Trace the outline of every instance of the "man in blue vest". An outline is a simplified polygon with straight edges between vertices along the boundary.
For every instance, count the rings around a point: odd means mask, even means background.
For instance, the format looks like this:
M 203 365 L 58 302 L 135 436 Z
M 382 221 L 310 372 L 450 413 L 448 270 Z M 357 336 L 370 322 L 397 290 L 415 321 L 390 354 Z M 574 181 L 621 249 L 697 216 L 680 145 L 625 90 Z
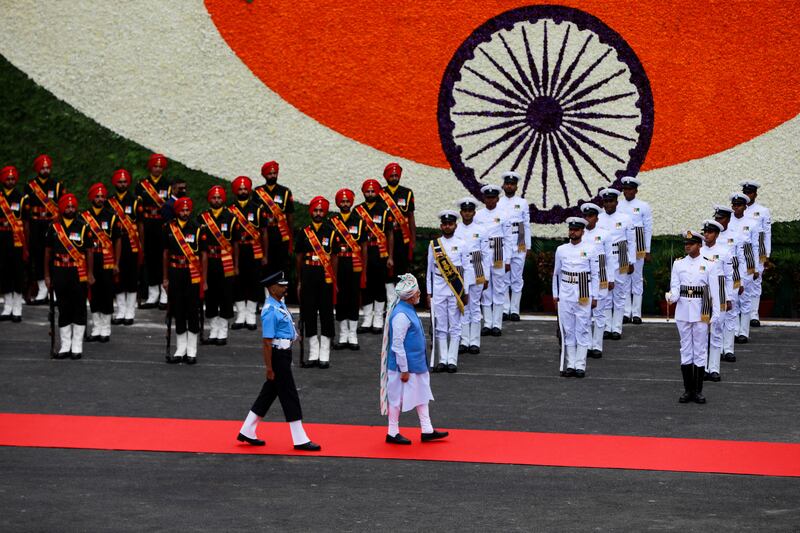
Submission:
M 388 414 L 388 431 L 385 442 L 392 444 L 410 445 L 411 441 L 399 433 L 399 419 L 401 411 L 416 409 L 420 421 L 422 442 L 427 442 L 448 437 L 448 432 L 434 430 L 429 414 L 428 404 L 433 397 L 430 387 L 430 376 L 427 363 L 425 337 L 421 322 L 414 307 L 420 301 L 420 291 L 416 278 L 411 274 L 402 274 L 394 289 L 397 298 L 389 313 L 384 328 L 381 365 L 381 414 Z

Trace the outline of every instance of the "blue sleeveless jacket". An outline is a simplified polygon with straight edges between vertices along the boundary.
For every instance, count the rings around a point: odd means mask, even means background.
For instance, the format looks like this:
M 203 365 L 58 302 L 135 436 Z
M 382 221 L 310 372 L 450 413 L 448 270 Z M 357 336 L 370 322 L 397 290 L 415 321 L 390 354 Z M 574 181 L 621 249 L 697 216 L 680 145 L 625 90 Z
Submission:
M 411 373 L 420 374 L 428 372 L 426 353 L 426 344 L 425 337 L 421 322 L 412 305 L 405 301 L 400 300 L 392 312 L 389 318 L 389 326 L 387 350 L 388 352 L 388 369 L 394 371 L 398 371 L 396 357 L 392 349 L 392 318 L 398 314 L 404 314 L 410 320 L 410 326 L 404 340 L 404 345 L 408 366 L 408 371 Z

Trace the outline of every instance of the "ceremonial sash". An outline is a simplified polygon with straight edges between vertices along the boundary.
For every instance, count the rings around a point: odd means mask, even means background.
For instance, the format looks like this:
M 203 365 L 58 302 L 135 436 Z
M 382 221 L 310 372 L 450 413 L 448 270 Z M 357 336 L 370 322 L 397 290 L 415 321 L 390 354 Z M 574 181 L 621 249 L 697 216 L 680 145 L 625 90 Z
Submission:
M 146 179 L 141 181 L 142 186 L 145 191 L 158 208 L 163 207 L 165 203 L 164 199 L 161 198 L 157 191 L 149 180 Z
M 345 241 L 347 245 L 350 249 L 353 255 L 352 260 L 354 272 L 361 272 L 363 267 L 361 256 L 361 248 L 358 242 L 350 234 L 347 227 L 342 219 L 334 216 L 330 219 L 333 225 Z
M 762 263 L 766 263 L 767 259 L 765 243 L 765 233 L 760 231 L 758 239 L 760 252 L 759 257 L 759 261 Z
M 464 311 L 464 301 L 465 295 L 463 278 L 446 253 L 441 243 L 441 239 L 436 239 L 431 241 L 431 246 L 433 250 L 433 256 L 441 275 L 456 298 L 456 302 L 462 315 Z
M 526 252 L 525 234 L 522 222 L 518 222 L 513 224 L 518 228 L 517 237 L 517 252 Z
M 78 272 L 80 282 L 87 282 L 87 269 L 85 257 L 77 248 L 68 237 L 64 228 L 61 223 L 54 223 L 53 228 L 57 237 L 64 248 L 73 260 L 75 261 Z
M 502 268 L 504 263 L 503 244 L 503 237 L 491 237 L 490 240 L 490 245 L 493 251 L 493 268 Z
M 117 198 L 109 198 L 108 201 L 109 204 L 115 212 L 118 218 L 122 224 L 128 235 L 131 250 L 134 254 L 139 252 L 139 246 L 138 231 L 135 224 L 133 222 L 125 213 L 123 208 Z
M 579 297 L 578 301 L 580 305 L 585 305 L 589 303 L 590 299 L 590 272 L 578 272 L 578 279 Z
M 230 205 L 229 210 L 237 219 L 244 230 L 253 240 L 252 244 L 254 257 L 256 259 L 263 259 L 263 251 L 260 240 L 261 236 L 259 230 L 249 222 L 245 216 L 236 205 Z
M 325 284 L 333 284 L 335 281 L 331 260 L 329 255 L 322 246 L 315 232 L 311 228 L 311 226 L 307 226 L 304 230 L 304 232 L 309 241 L 314 253 L 322 264 L 325 272 Z
M 476 285 L 482 285 L 486 282 L 486 278 L 483 269 L 482 258 L 482 254 L 481 250 L 476 250 L 471 252 L 471 258 L 473 266 L 476 276 Z
M 388 257 L 388 244 L 386 236 L 377 226 L 363 205 L 358 205 L 355 210 L 357 214 L 361 217 L 370 233 L 376 238 L 378 244 L 380 257 L 383 258 Z
M 49 198 L 36 180 L 34 179 L 29 182 L 29 185 L 39 201 L 46 209 L 51 216 L 51 217 L 56 218 L 59 213 L 58 208 L 54 202 Z
M 743 244 L 743 249 L 747 271 L 747 274 L 754 274 L 756 271 L 754 252 L 753 250 L 752 243 L 748 242 Z
M 81 214 L 82 216 L 91 230 L 100 242 L 103 259 L 103 269 L 113 269 L 115 264 L 113 250 L 113 244 L 109 236 L 100 226 L 94 216 L 87 211 L 86 211 Z
M 636 241 L 636 256 L 637 260 L 645 258 L 646 252 L 645 240 L 644 231 L 644 227 L 638 226 L 635 227 Z
M 410 243 L 411 239 L 411 233 L 409 224 L 407 218 L 404 216 L 394 200 L 385 190 L 381 189 L 378 194 L 384 201 L 399 225 L 401 230 L 404 244 Z M 409 259 L 411 259 L 414 251 L 409 248 Z
M 604 253 L 598 255 L 599 269 L 599 289 L 608 289 L 608 284 L 606 262 L 606 256 Z
M 10 206 L 5 195 L 0 191 L 0 209 L 2 210 L 3 214 L 10 224 L 12 229 L 13 239 L 13 245 L 18 248 L 24 246 L 24 239 L 23 224 L 21 220 L 15 216 L 13 211 Z
M 739 268 L 740 264 L 737 256 L 733 256 L 732 260 L 733 276 L 733 287 L 737 290 L 741 285 L 741 276 Z
M 225 238 L 210 212 L 206 212 L 201 215 L 201 218 L 209 230 L 221 247 L 221 259 L 224 273 L 224 277 L 230 277 L 234 275 L 233 252 L 233 248 L 229 240 Z
M 627 247 L 627 241 L 623 240 L 613 244 L 617 247 L 618 255 L 619 269 L 619 273 L 624 274 L 628 274 L 628 267 L 630 266 Z
M 255 192 L 262 201 L 270 210 L 273 216 L 277 221 L 282 242 L 289 242 L 289 253 L 292 254 L 292 235 L 287 218 L 279 206 L 275 202 L 271 196 L 263 189 L 255 189 Z
M 711 318 L 712 312 L 712 302 L 709 288 L 704 286 L 702 294 L 701 321 L 709 324 Z
M 181 251 L 187 259 L 189 263 L 190 276 L 192 284 L 199 284 L 202 278 L 199 258 L 196 255 L 191 249 L 186 241 L 184 236 L 177 222 L 173 220 L 170 224 L 171 232 Z
M 727 309 L 727 297 L 725 289 L 725 276 L 721 274 L 718 278 L 719 289 L 720 301 L 720 311 L 725 312 Z

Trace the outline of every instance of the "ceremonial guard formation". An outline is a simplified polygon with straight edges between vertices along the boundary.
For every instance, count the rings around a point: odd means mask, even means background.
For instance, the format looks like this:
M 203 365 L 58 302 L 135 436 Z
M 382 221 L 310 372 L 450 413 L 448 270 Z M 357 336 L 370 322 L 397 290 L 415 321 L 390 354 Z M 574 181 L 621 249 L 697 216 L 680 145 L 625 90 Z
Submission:
M 615 283 L 615 274 L 618 270 L 617 254 L 615 255 L 612 241 L 608 232 L 599 228 L 597 224 L 602 208 L 592 203 L 583 203 L 581 208 L 586 224 L 583 236 L 583 240 L 594 245 L 593 257 L 597 265 L 598 279 L 597 305 L 593 306 L 591 311 L 592 319 L 592 334 L 590 346 L 587 355 L 592 358 L 601 358 L 603 351 L 603 342 L 606 330 L 607 317 L 612 307 L 612 293 Z
M 745 274 L 742 281 L 743 289 L 740 300 L 739 311 L 739 323 L 736 335 L 736 342 L 746 344 L 749 340 L 751 315 L 756 292 L 756 283 L 760 276 L 762 267 L 760 262 L 759 233 L 761 221 L 745 215 L 745 211 L 750 198 L 742 193 L 735 193 L 730 196 L 732 213 L 726 228 L 740 241 L 745 261 Z
M 362 185 L 362 193 L 365 201 L 355 208 L 355 212 L 362 220 L 366 231 L 367 253 L 365 286 L 362 292 L 362 307 L 363 321 L 357 332 L 382 332 L 387 299 L 387 287 L 391 285 L 389 273 L 394 266 L 394 233 L 392 229 L 393 219 L 384 201 L 380 199 L 381 188 L 376 179 L 366 179 Z
M 651 207 L 648 203 L 636 198 L 641 181 L 635 177 L 627 176 L 621 179 L 623 199 L 619 200 L 618 207 L 619 212 L 628 216 L 633 224 L 635 235 L 635 259 L 633 271 L 630 275 L 630 293 L 625 299 L 625 307 L 623 322 L 630 322 L 634 324 L 641 324 L 642 308 L 642 298 L 644 290 L 644 281 L 643 274 L 645 261 L 650 262 L 650 251 L 653 228 L 653 219 Z
M 238 275 L 236 276 L 234 292 L 236 317 L 231 329 L 236 330 L 246 328 L 254 331 L 257 327 L 257 307 L 263 298 L 263 291 L 259 282 L 263 268 L 267 263 L 268 239 L 266 231 L 266 213 L 260 202 L 252 198 L 252 180 L 245 176 L 240 176 L 233 180 L 232 187 L 235 196 L 228 209 L 238 224 L 238 259 L 237 263 Z
M 482 292 L 488 288 L 487 274 L 491 268 L 491 250 L 482 226 L 474 221 L 478 201 L 471 197 L 464 197 L 456 203 L 460 211 L 461 223 L 456 226 L 455 234 L 464 244 L 469 255 L 469 262 L 475 277 L 470 280 L 465 280 L 465 289 L 467 297 L 462 322 L 461 344 L 458 353 L 480 354 L 481 338 L 481 300 Z
M 336 232 L 338 247 L 336 254 L 338 258 L 337 281 L 337 299 L 335 307 L 335 316 L 339 329 L 338 341 L 334 341 L 332 349 L 339 350 L 345 348 L 356 350 L 360 348 L 357 334 L 359 315 L 359 301 L 360 291 L 366 287 L 367 235 L 363 221 L 360 216 L 352 210 L 355 198 L 354 192 L 349 189 L 340 189 L 335 196 L 335 202 L 340 212 L 331 215 L 329 219 Z
M 264 247 L 269 249 L 269 261 L 265 262 L 268 271 L 272 272 L 288 270 L 289 264 L 289 259 L 293 249 L 293 226 L 294 200 L 290 189 L 278 183 L 279 164 L 274 161 L 269 161 L 262 166 L 261 173 L 265 180 L 265 184 L 256 188 L 254 192 L 257 200 L 262 203 L 265 209 L 266 231 L 268 244 Z
M 87 339 L 88 342 L 109 342 L 111 333 L 111 323 L 114 299 L 114 279 L 118 274 L 119 234 L 117 224 L 116 215 L 112 209 L 107 206 L 106 200 L 108 192 L 105 186 L 101 183 L 95 183 L 88 189 L 88 197 L 90 204 L 90 208 L 80 214 L 91 232 L 92 242 L 94 283 L 91 287 L 89 298 L 92 317 L 92 327 L 91 332 Z
M 519 321 L 520 305 L 524 283 L 523 276 L 525 262 L 531 241 L 529 205 L 523 198 L 515 196 L 520 175 L 514 172 L 504 172 L 501 176 L 503 180 L 502 188 L 503 192 L 498 202 L 498 208 L 505 211 L 507 219 L 511 225 L 511 252 L 509 262 L 510 267 L 506 274 L 506 281 L 509 290 L 505 298 L 503 318 L 512 321 Z
M 502 318 L 508 279 L 506 275 L 511 269 L 510 265 L 512 250 L 513 235 L 511 222 L 506 218 L 505 213 L 498 205 L 501 188 L 492 184 L 481 187 L 485 207 L 477 211 L 473 221 L 483 228 L 484 235 L 488 242 L 491 255 L 489 272 L 486 272 L 488 285 L 482 294 L 481 300 L 484 322 L 480 335 L 502 336 Z
M 158 306 L 162 309 L 166 309 L 167 299 L 167 291 L 162 289 L 164 267 L 163 262 L 163 252 L 164 248 L 162 238 L 164 221 L 162 211 L 166 201 L 171 196 L 171 183 L 162 175 L 167 166 L 167 158 L 160 154 L 151 154 L 147 164 L 149 175 L 138 183 L 136 189 L 136 195 L 138 200 L 137 211 L 137 218 L 138 230 L 144 253 L 144 275 L 147 292 L 146 300 L 141 304 L 141 308 L 146 309 Z
M 704 376 L 706 380 L 717 382 L 721 380 L 720 373 L 720 364 L 729 314 L 733 314 L 734 287 L 733 262 L 732 248 L 719 240 L 719 235 L 724 229 L 723 225 L 713 220 L 705 220 L 703 224 L 703 235 L 704 241 L 700 254 L 708 261 L 714 263 L 717 274 L 717 289 L 719 296 L 719 310 L 720 318 L 713 322 L 710 327 L 710 337 L 708 359 Z
M 111 325 L 133 325 L 137 306 L 137 300 L 139 269 L 143 262 L 144 251 L 140 241 L 139 232 L 137 227 L 139 199 L 128 191 L 132 180 L 130 173 L 124 169 L 115 170 L 111 180 L 115 191 L 108 199 L 108 204 L 115 214 L 118 225 L 119 239 L 115 252 L 116 266 L 115 295 L 116 309 L 115 314 L 111 321 Z
M 745 211 L 746 215 L 757 220 L 756 224 L 758 235 L 759 263 L 759 273 L 763 273 L 764 266 L 771 255 L 772 243 L 772 222 L 771 213 L 769 209 L 756 201 L 758 196 L 759 182 L 748 180 L 741 183 L 743 194 L 747 196 L 749 200 Z M 762 291 L 762 282 L 763 276 L 759 275 L 754 281 L 750 326 L 760 327 L 759 309 Z

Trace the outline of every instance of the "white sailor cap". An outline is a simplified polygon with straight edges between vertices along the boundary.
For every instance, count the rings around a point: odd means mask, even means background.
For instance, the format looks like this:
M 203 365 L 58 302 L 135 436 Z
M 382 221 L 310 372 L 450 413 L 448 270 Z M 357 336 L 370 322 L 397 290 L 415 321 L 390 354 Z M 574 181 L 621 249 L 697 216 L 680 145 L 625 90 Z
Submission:
M 753 180 L 746 180 L 742 182 L 741 181 L 740 185 L 743 189 L 743 191 L 745 191 L 749 190 L 754 192 L 755 191 L 760 187 L 759 183 Z
M 685 243 L 695 243 L 702 244 L 703 240 L 702 233 L 697 231 L 692 230 L 688 230 L 683 233 L 683 238 Z
M 745 205 L 750 202 L 750 198 L 743 194 L 744 193 L 737 193 L 739 192 L 731 194 L 730 199 L 731 203 L 733 204 L 742 203 L 742 201 Z
M 457 220 L 459 215 L 456 211 L 450 209 L 446 209 L 439 212 L 438 216 L 442 222 L 448 221 L 453 222 Z
M 470 208 L 474 208 L 478 206 L 478 202 L 474 197 L 466 196 L 455 202 L 455 206 L 460 209 Z
M 566 221 L 570 229 L 584 229 L 588 223 L 583 218 L 577 217 L 569 217 Z
M 604 199 L 617 199 L 621 192 L 621 191 L 611 188 L 605 188 L 599 191 L 599 195 Z
M 730 217 L 732 213 L 732 209 L 730 207 L 721 205 L 714 205 L 714 216 L 723 218 Z
M 502 190 L 499 186 L 492 184 L 487 184 L 480 189 L 484 196 L 498 196 Z
M 512 171 L 508 171 L 501 174 L 501 178 L 502 178 L 504 183 L 513 182 L 518 182 L 521 178 L 520 174 L 517 173 Z
M 580 209 L 585 214 L 593 211 L 598 214 L 604 210 L 596 204 L 589 202 L 581 204 Z
M 637 178 L 633 176 L 626 176 L 621 179 L 621 183 L 623 187 L 627 186 L 634 187 L 638 188 L 639 185 L 641 185 L 641 181 Z
M 706 232 L 710 230 L 712 231 L 716 230 L 716 231 L 720 232 L 724 231 L 724 227 L 720 223 L 710 219 L 703 220 L 703 231 Z

